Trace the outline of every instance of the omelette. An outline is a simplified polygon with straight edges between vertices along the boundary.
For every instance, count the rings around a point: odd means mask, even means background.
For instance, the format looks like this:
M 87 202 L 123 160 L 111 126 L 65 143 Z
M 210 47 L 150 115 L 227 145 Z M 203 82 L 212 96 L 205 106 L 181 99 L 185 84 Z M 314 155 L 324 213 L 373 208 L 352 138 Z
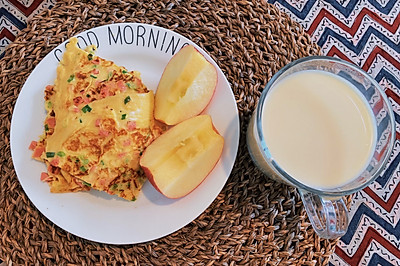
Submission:
M 162 133 L 163 129 L 156 124 L 153 116 L 154 102 L 154 93 L 148 90 L 141 80 L 139 72 L 127 70 L 95 55 L 96 46 L 90 46 L 83 50 L 77 47 L 77 38 L 72 38 L 66 46 L 66 50 L 57 68 L 57 75 L 54 85 L 47 86 L 45 90 L 45 108 L 47 113 L 44 123 L 44 133 L 37 142 L 32 142 L 33 158 L 44 162 L 47 166 L 47 173 L 42 173 L 41 180 L 49 184 L 51 193 L 73 192 L 94 189 L 117 195 L 128 200 L 136 199 L 146 179 L 144 174 L 139 165 L 139 161 L 143 151 L 152 141 Z

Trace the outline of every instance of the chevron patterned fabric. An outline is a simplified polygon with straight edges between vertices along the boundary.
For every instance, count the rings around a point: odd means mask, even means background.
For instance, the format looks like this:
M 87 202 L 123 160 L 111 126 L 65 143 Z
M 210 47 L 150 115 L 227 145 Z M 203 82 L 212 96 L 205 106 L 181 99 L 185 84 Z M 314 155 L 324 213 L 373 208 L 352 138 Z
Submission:
M 11 43 L 19 32 L 26 27 L 27 21 L 35 15 L 45 9 L 51 8 L 54 4 L 56 0 L 0 0 L 0 60 L 4 55 L 4 51 L 7 45 Z
M 360 1 L 348 0 L 337 1 L 333 0 L 322 1 L 312 0 L 307 1 L 283 0 L 269 0 L 293 19 L 301 24 L 322 49 L 323 54 L 341 58 L 356 64 L 376 79 L 388 95 L 393 107 L 397 124 L 396 141 L 395 148 L 385 171 L 373 184 L 354 195 L 350 210 L 350 227 L 346 235 L 342 237 L 335 251 L 330 260 L 330 265 L 400 265 L 400 197 L 400 172 L 399 168 L 400 158 L 400 34 L 400 3 L 395 0 L 364 0 Z
M 389 97 L 393 107 L 397 124 L 396 141 L 395 148 L 385 171 L 373 184 L 354 195 L 350 210 L 350 227 L 346 235 L 342 237 L 330 261 L 330 265 L 400 265 L 400 171 L 399 167 L 400 159 L 400 12 L 400 3 L 396 0 L 327 0 L 323 1 L 315 0 L 268 0 L 302 25 L 320 47 L 324 55 L 338 57 L 357 64 L 377 80 Z M 27 20 L 39 12 L 54 5 L 55 0 L 0 0 L 0 58 L 2 57 L 5 47 L 15 39 L 16 34 L 26 26 Z

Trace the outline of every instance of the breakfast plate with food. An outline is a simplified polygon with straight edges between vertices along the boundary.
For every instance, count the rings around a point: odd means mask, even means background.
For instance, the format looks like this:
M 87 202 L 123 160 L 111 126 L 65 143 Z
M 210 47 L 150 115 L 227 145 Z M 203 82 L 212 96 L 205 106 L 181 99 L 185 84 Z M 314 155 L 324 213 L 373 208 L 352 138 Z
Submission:
M 59 45 L 38 64 L 26 81 L 15 104 L 11 126 L 10 142 L 12 157 L 17 176 L 26 194 L 39 211 L 59 227 L 77 236 L 97 242 L 115 244 L 126 244 L 139 243 L 160 238 L 178 230 L 192 221 L 204 211 L 220 193 L 230 174 L 236 157 L 239 140 L 239 119 L 235 99 L 229 84 L 222 71 L 207 53 L 188 39 L 172 31 L 152 25 L 133 23 L 121 23 L 102 26 L 85 31 Z

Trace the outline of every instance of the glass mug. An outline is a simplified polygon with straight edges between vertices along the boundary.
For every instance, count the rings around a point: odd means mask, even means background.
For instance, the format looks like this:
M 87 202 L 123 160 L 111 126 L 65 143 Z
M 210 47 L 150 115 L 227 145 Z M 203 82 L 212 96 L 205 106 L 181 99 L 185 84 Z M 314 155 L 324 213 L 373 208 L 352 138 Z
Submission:
M 346 233 L 348 226 L 348 212 L 343 197 L 360 190 L 367 186 L 379 176 L 388 162 L 395 141 L 395 122 L 391 105 L 378 83 L 365 72 L 356 66 L 340 59 L 322 56 L 311 56 L 302 58 L 287 65 L 277 72 L 268 83 L 262 93 L 247 129 L 247 144 L 250 155 L 257 166 L 269 177 L 297 188 L 301 196 L 305 208 L 314 230 L 320 237 L 330 239 L 340 237 Z M 274 87 L 283 79 L 298 72 L 307 70 L 316 70 L 329 73 L 329 75 L 339 76 L 352 84 L 353 89 L 358 90 L 357 95 L 364 98 L 363 102 L 369 109 L 375 132 L 375 144 L 363 171 L 356 176 L 351 178 L 348 182 L 335 187 L 321 188 L 304 184 L 286 171 L 281 167 L 268 146 L 263 130 L 262 116 L 266 98 Z

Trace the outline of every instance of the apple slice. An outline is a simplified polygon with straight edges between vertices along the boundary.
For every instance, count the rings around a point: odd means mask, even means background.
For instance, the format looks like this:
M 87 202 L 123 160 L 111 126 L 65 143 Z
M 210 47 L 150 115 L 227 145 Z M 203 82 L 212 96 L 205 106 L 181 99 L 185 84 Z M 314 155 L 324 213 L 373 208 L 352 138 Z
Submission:
M 224 138 L 215 130 L 210 115 L 200 115 L 186 120 L 171 128 L 152 142 L 146 149 L 141 157 L 140 164 L 146 175 L 153 186 L 164 195 L 169 198 L 179 198 L 188 194 L 196 188 L 207 176 L 212 170 L 218 161 L 221 155 L 224 143 Z
M 180 50 L 175 56 L 171 58 L 164 71 L 157 88 L 155 99 L 155 118 L 163 122 L 168 125 L 174 125 L 185 120 L 201 113 L 209 103 L 214 93 L 217 82 L 217 72 L 215 67 L 203 57 L 204 56 L 191 45 L 187 45 Z

